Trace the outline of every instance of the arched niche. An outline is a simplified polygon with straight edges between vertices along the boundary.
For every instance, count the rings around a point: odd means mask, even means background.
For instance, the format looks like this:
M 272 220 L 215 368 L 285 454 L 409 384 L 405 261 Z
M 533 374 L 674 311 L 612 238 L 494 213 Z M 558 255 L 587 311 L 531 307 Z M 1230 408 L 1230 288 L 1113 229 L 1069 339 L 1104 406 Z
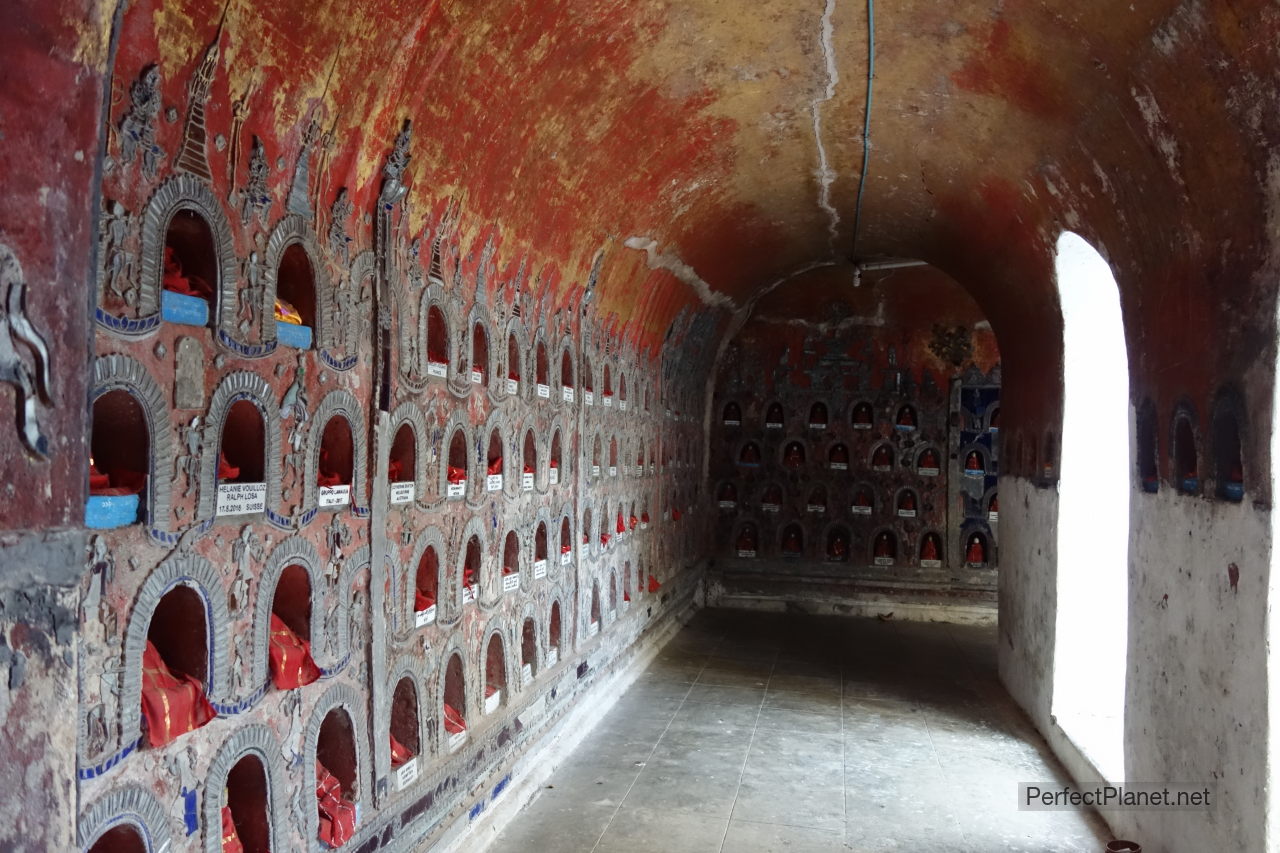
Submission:
M 608 606 L 608 617 L 611 622 L 615 619 L 618 606 L 617 585 L 616 571 L 609 571 L 608 588 L 608 596 L 607 600 Z
M 467 710 L 464 668 L 461 654 L 455 651 L 449 658 L 444 674 L 442 718 L 444 722 L 444 731 L 448 752 L 456 751 L 467 739 Z
M 819 515 L 824 514 L 828 511 L 828 492 L 826 486 L 822 484 L 817 484 L 810 490 L 806 506 L 806 511 L 810 513 Z
M 548 622 L 548 641 L 546 663 L 547 667 L 553 667 L 559 662 L 561 655 L 561 648 L 563 635 L 562 626 L 561 606 L 559 600 L 553 600 L 550 608 Z
M 896 515 L 901 518 L 916 518 L 919 514 L 919 499 L 914 489 L 908 488 L 903 488 L 898 491 L 895 500 Z
M 781 554 L 785 557 L 797 557 L 802 555 L 804 551 L 804 531 L 799 523 L 792 522 L 784 526 L 779 537 L 779 546 Z
M 819 401 L 812 404 L 809 414 L 808 423 L 809 428 L 815 430 L 825 430 L 829 423 L 829 413 L 827 405 L 823 402 Z
M 545 341 L 538 340 L 535 346 L 535 380 L 537 397 L 544 399 L 548 398 L 550 389 L 548 356 Z
M 614 391 L 611 378 L 611 372 L 610 365 L 606 363 L 603 367 L 603 389 L 602 393 L 604 406 L 612 406 L 612 401 L 614 397 Z
M 438 611 L 440 576 L 440 556 L 435 546 L 429 543 L 423 550 L 416 567 L 414 585 L 414 600 L 415 626 L 421 627 L 435 621 Z
M 506 391 L 510 394 L 518 394 L 523 368 L 520 343 L 515 331 L 508 333 Z
M 618 444 L 616 436 L 610 438 L 609 449 L 609 472 L 610 476 L 616 476 L 618 463 Z
M 1160 456 L 1158 420 L 1155 405 L 1148 397 L 1138 407 L 1136 418 L 1136 458 L 1139 483 L 1144 492 L 1156 494 L 1159 490 L 1159 461 Z
M 318 616 L 311 574 L 307 567 L 299 563 L 290 563 L 283 568 L 276 580 L 271 600 L 270 670 L 274 684 L 280 689 L 292 689 L 315 682 L 321 676 L 311 652 L 314 641 L 313 623 Z
M 548 471 L 548 480 L 551 485 L 559 485 L 561 478 L 561 464 L 563 456 L 561 442 L 561 431 L 558 426 L 553 431 L 549 454 Z
M 874 425 L 874 410 L 870 402 L 864 401 L 859 401 L 853 407 L 851 414 L 851 424 L 854 430 L 871 430 Z
M 875 492 L 871 485 L 866 483 L 860 483 L 855 486 L 851 504 L 851 512 L 856 517 L 869 517 L 875 513 Z
M 405 421 L 396 429 L 389 452 L 388 465 L 388 480 L 390 484 L 390 500 L 392 504 L 410 503 L 415 497 L 418 463 L 418 437 L 413 424 Z
M 282 759 L 281 744 L 268 726 L 255 724 L 238 726 L 215 754 L 203 779 L 204 853 L 223 853 L 224 824 L 229 820 L 246 853 L 262 853 L 284 849 L 289 822 L 280 816 L 286 811 L 287 781 Z
M 460 578 L 463 604 L 473 603 L 476 599 L 481 581 L 482 563 L 482 545 L 478 535 L 472 535 L 467 540 L 463 553 L 462 569 Z
M 738 457 L 738 465 L 745 467 L 759 467 L 762 463 L 762 452 L 759 444 L 753 441 L 749 441 L 742 445 Z
M 601 475 L 603 453 L 601 436 L 597 434 L 592 443 L 591 472 L 593 479 Z
M 134 784 L 127 784 L 116 789 L 96 800 L 82 811 L 76 823 L 77 849 L 95 853 L 153 853 L 169 849 L 171 838 L 168 812 L 149 790 Z
M 828 562 L 848 562 L 850 558 L 850 547 L 851 539 L 849 529 L 841 525 L 833 525 L 827 530 L 825 554 Z
M 871 561 L 874 566 L 887 567 L 896 565 L 898 554 L 898 542 L 897 535 L 891 530 L 885 529 L 877 532 L 871 539 Z
M 227 773 L 224 788 L 225 803 L 220 818 L 222 840 L 218 849 L 226 848 L 229 829 L 233 831 L 244 853 L 268 853 L 273 849 L 271 821 L 272 807 L 267 771 L 259 754 L 247 753 Z
M 522 458 L 521 487 L 522 491 L 532 491 L 535 487 L 538 468 L 537 443 L 532 428 L 525 431 L 523 443 Z
M 941 568 L 944 560 L 944 547 L 942 537 L 935 531 L 928 531 L 922 537 L 918 556 L 920 566 L 926 568 Z
M 803 467 L 806 460 L 806 451 L 804 445 L 799 441 L 791 441 L 786 444 L 782 452 L 781 463 L 784 469 L 795 471 Z
M 565 515 L 562 519 L 560 530 L 560 543 L 561 565 L 568 565 L 572 558 L 572 553 L 573 549 L 571 525 L 569 516 Z
M 618 384 L 618 392 L 619 406 L 620 410 L 625 411 L 628 405 L 627 384 L 625 374 L 619 371 Z
M 1173 468 L 1179 494 L 1197 495 L 1200 491 L 1199 456 L 1198 452 L 1194 416 L 1188 406 L 1182 406 L 1175 412 L 1172 429 Z
M 131 519 L 129 506 L 105 507 L 112 511 L 88 526 L 116 526 L 140 517 L 148 521 L 152 530 L 167 531 L 171 523 L 170 489 L 171 481 L 170 472 L 159 468 L 175 458 L 170 410 L 167 396 L 141 363 L 122 354 L 110 354 L 94 359 L 90 401 L 95 407 L 98 400 L 115 391 L 127 392 L 141 407 L 143 422 L 135 423 L 136 412 L 120 414 L 120 418 L 128 418 L 115 426 L 110 426 L 95 440 L 96 428 L 91 434 L 91 455 L 95 446 L 103 448 L 121 436 L 127 426 L 145 435 L 146 449 L 134 446 L 120 463 L 133 465 L 139 456 L 145 460 L 142 470 L 147 474 L 144 489 L 138 497 L 138 511 Z M 102 410 L 101 417 L 108 424 L 115 416 L 110 408 Z M 186 475 L 190 478 L 198 470 L 193 462 Z M 98 423 L 99 415 L 95 410 L 94 423 Z M 140 442 L 140 436 L 129 440 Z
M 513 529 L 508 531 L 504 539 L 502 565 L 502 588 L 504 593 L 518 592 L 520 585 L 521 569 L 519 534 Z
M 499 492 L 503 490 L 504 484 L 505 457 L 503 437 L 499 428 L 495 426 L 490 432 L 486 456 L 486 476 L 485 487 L 487 492 Z
M 780 402 L 773 402 L 767 407 L 764 425 L 766 429 L 775 429 L 780 430 L 784 428 L 785 422 L 785 412 Z
M 847 471 L 849 467 L 850 457 L 848 447 L 844 443 L 838 442 L 831 446 L 828 452 L 828 467 L 834 471 Z
M 351 425 L 345 416 L 335 414 L 325 424 L 320 434 L 320 443 L 317 467 L 318 507 L 343 507 L 351 502 L 351 488 L 353 480 L 356 453 Z
M 736 485 L 729 481 L 724 481 L 719 487 L 717 491 L 717 502 L 720 509 L 735 509 L 738 501 L 738 491 Z
M 548 570 L 549 561 L 548 526 L 545 521 L 540 520 L 535 528 L 533 573 L 535 581 L 545 576 Z
M 199 461 L 201 487 L 198 506 L 198 517 L 231 516 L 260 513 L 279 504 L 281 483 L 280 409 L 275 392 L 263 378 L 251 371 L 236 371 L 223 377 L 213 392 L 205 420 L 204 451 Z
M 275 269 L 275 290 L 273 307 L 276 339 L 283 345 L 301 349 L 311 348 L 318 340 L 320 301 L 315 266 L 303 242 L 290 242 L 282 251 Z
M 165 231 L 162 264 L 162 313 L 166 321 L 189 325 L 205 326 L 218 321 L 222 290 L 221 267 L 217 244 L 211 224 L 202 213 L 190 207 L 184 207 L 174 211 L 170 217 Z
M 904 404 L 899 408 L 895 418 L 895 428 L 900 431 L 915 431 L 918 427 L 918 417 L 916 409 L 912 404 Z
M 869 462 L 870 466 L 873 471 L 884 473 L 892 470 L 894 465 L 895 456 L 895 452 L 892 446 L 887 442 L 878 442 L 871 451 Z
M 155 749 L 164 746 L 184 734 L 206 725 L 217 715 L 208 699 L 213 661 L 206 601 L 196 588 L 178 582 L 163 593 L 151 613 L 146 632 L 146 648 L 142 661 L 141 709 L 148 744 Z
M 321 841 L 331 847 L 340 847 L 348 841 L 356 829 L 356 807 L 360 799 L 360 758 L 357 746 L 356 728 L 346 707 L 331 707 L 322 718 L 315 741 L 314 788 L 319 806 L 317 833 Z
M 396 790 L 402 790 L 416 780 L 419 770 L 417 757 L 422 755 L 422 721 L 417 687 L 412 677 L 407 675 L 398 679 L 392 695 L 388 726 L 391 765 Z
M 575 384 L 572 355 L 567 345 L 562 352 L 560 377 L 562 396 L 565 402 L 573 403 L 575 392 Z
M 735 555 L 740 558 L 755 558 L 759 551 L 759 529 L 757 524 L 753 522 L 745 522 L 739 526 L 733 541 L 733 547 Z
M 450 437 L 446 459 L 445 482 L 445 492 L 448 499 L 459 499 L 465 497 L 466 486 L 468 475 L 469 455 L 467 451 L 467 438 L 465 430 L 460 427 L 454 430 Z
M 121 527 L 146 519 L 149 483 L 153 478 L 150 420 L 143 405 L 131 390 L 118 387 L 98 394 L 93 401 L 90 444 L 89 496 L 85 512 L 86 526 L 97 529 Z
M 590 404 L 594 390 L 594 374 L 590 357 L 584 354 L 581 379 L 581 385 L 588 404 Z
M 590 594 L 589 617 L 589 621 L 586 627 L 587 637 L 593 637 L 599 633 L 601 622 L 601 604 L 599 582 L 598 580 L 593 580 Z
M 490 361 L 488 333 L 482 322 L 477 321 L 472 324 L 471 335 L 471 348 L 468 377 L 471 384 L 483 386 L 487 385 L 490 373 Z
M 484 711 L 486 715 L 494 713 L 505 703 L 507 691 L 507 677 L 505 648 L 500 630 L 494 630 L 488 637 L 484 660 Z
M 88 849 L 88 853 L 150 853 L 150 849 L 145 840 L 138 826 L 129 823 L 123 823 L 105 831 Z
M 624 606 L 629 604 L 632 599 L 631 595 L 632 585 L 632 568 L 629 560 L 624 562 L 623 573 L 621 584 L 622 595 Z
M 1245 485 L 1242 453 L 1241 424 L 1245 422 L 1245 411 L 1242 398 L 1234 389 L 1224 389 L 1217 394 L 1211 422 L 1215 487 L 1216 496 L 1220 499 L 1231 502 L 1241 502 L 1245 494 Z
M 940 476 L 943 456 L 942 452 L 937 448 L 932 446 L 926 446 L 919 451 L 916 457 L 916 470 L 918 475 L 926 477 Z
M 986 568 L 991 561 L 990 556 L 990 541 L 986 533 L 979 531 L 973 531 L 964 535 L 963 549 L 965 565 L 971 568 Z
M 449 327 L 445 313 L 439 304 L 432 304 L 428 307 L 426 326 L 427 330 L 426 345 L 428 375 L 440 378 L 447 378 L 450 361 L 450 350 Z
M 527 685 L 532 683 L 537 674 L 537 634 L 535 621 L 531 616 L 523 621 L 521 631 L 521 668 L 522 684 Z
M 768 513 L 777 513 L 781 512 L 784 502 L 784 493 L 782 487 L 777 483 L 769 483 L 762 489 L 761 496 L 761 511 Z

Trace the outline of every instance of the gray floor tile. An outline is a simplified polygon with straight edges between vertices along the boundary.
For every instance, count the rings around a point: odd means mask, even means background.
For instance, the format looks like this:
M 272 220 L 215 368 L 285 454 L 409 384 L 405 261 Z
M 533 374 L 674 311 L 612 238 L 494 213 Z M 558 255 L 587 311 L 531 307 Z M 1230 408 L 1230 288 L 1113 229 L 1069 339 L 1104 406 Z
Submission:
M 844 832 L 763 823 L 755 821 L 736 819 L 730 822 L 723 849 L 728 853 L 830 853 L 844 849 Z
M 699 814 L 640 808 L 624 807 L 620 809 L 595 847 L 595 853 L 705 853 L 719 850 L 727 825 L 727 820 Z M 553 847 L 546 850 L 559 850 Z

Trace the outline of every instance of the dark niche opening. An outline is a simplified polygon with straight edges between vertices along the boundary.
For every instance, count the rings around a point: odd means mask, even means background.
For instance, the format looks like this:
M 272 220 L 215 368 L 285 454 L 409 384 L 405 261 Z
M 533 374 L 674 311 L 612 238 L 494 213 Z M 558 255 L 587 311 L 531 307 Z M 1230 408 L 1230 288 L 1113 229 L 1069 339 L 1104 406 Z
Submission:
M 404 423 L 396 432 L 390 451 L 388 467 L 388 481 L 393 482 L 410 482 L 415 479 L 416 465 L 416 438 L 413 428 L 410 424 Z
M 513 332 L 508 338 L 507 369 L 507 378 L 517 382 L 520 380 L 522 367 L 520 356 L 520 351 L 517 339 Z
M 902 517 L 915 517 L 918 511 L 918 500 L 915 492 L 911 489 L 904 489 L 899 494 L 897 502 L 898 515 Z
M 875 449 L 872 455 L 871 462 L 872 468 L 879 471 L 883 471 L 891 469 L 894 464 L 894 450 L 887 444 L 880 444 Z
M 561 384 L 563 388 L 568 389 L 574 388 L 574 383 L 572 359 L 567 349 L 562 353 L 561 376 Z
M 526 618 L 523 624 L 521 634 L 521 661 L 524 680 L 529 682 L 536 676 L 536 628 L 532 618 Z
M 582 375 L 582 386 L 585 392 L 593 392 L 594 388 L 593 384 L 594 380 L 591 362 L 589 357 L 584 356 L 583 360 Z
M 786 526 L 783 531 L 781 539 L 781 550 L 784 556 L 796 556 L 802 554 L 803 550 L 803 532 L 801 528 L 798 524 L 793 523 Z
M 393 695 L 390 718 L 389 732 L 392 743 L 392 767 L 405 763 L 411 758 L 420 754 L 420 745 L 419 706 L 417 693 L 412 679 L 406 676 L 398 682 Z M 402 747 L 397 751 L 396 746 Z
M 503 475 L 504 449 L 502 438 L 499 430 L 496 428 L 491 431 L 487 453 L 487 475 L 492 476 L 499 476 Z
M 358 763 L 354 737 L 354 729 L 350 718 L 344 708 L 332 708 L 322 722 L 317 740 L 316 759 L 322 766 L 338 780 L 343 792 L 350 801 L 354 802 L 357 798 Z
M 874 411 L 870 403 L 865 401 L 857 403 L 852 412 L 851 420 L 853 427 L 861 429 L 868 429 L 872 427 L 874 422 Z
M 230 812 L 235 831 L 244 853 L 270 853 L 270 821 L 268 805 L 268 785 L 265 769 L 258 755 L 248 754 L 237 761 L 228 774 L 226 782 L 226 806 Z
M 549 648 L 556 650 L 557 656 L 561 646 L 562 629 L 561 612 L 559 601 L 554 601 L 551 607 L 548 625 L 548 638 Z
M 434 546 L 428 545 L 424 551 L 419 561 L 415 576 L 415 612 L 423 612 L 436 605 L 438 601 L 439 579 L 439 557 Z
M 610 439 L 609 460 L 609 464 L 611 468 L 616 468 L 618 459 L 618 446 L 616 436 Z
M 191 209 L 183 209 L 176 212 L 170 220 L 166 231 L 163 262 L 163 290 L 202 299 L 212 306 L 216 304 L 220 284 L 219 263 L 212 229 L 202 215 Z M 209 317 L 216 317 L 216 311 L 209 311 Z
M 156 606 L 148 626 L 147 639 L 157 650 L 166 667 L 174 674 L 190 676 L 207 688 L 208 680 L 208 635 L 204 600 L 193 588 L 179 584 L 164 594 Z
M 793 441 L 788 444 L 785 449 L 783 455 L 783 465 L 788 468 L 795 469 L 800 468 L 805 462 L 805 450 L 803 446 L 800 442 Z
M 758 527 L 753 523 L 745 523 L 740 530 L 734 546 L 739 557 L 754 557 L 758 549 Z
M 598 581 L 593 582 L 590 612 L 590 625 L 598 628 L 601 616 L 601 611 L 599 585 Z
M 464 485 L 468 475 L 468 458 L 465 432 L 459 427 L 452 434 L 448 451 L 446 479 L 449 485 Z
M 722 504 L 736 504 L 738 495 L 736 486 L 730 482 L 725 482 L 720 487 L 717 498 L 718 502 Z
M 898 546 L 896 535 L 890 531 L 881 531 L 875 538 L 873 542 L 873 563 L 877 565 L 893 565 L 897 558 Z
M 613 397 L 613 392 L 611 380 L 611 373 L 609 365 L 607 363 L 603 369 L 603 397 Z
M 815 402 L 811 407 L 809 418 L 809 424 L 811 428 L 825 428 L 828 423 L 828 410 L 826 404 L 821 402 Z
M 147 853 L 148 848 L 136 827 L 128 824 L 122 824 L 109 829 L 100 836 L 88 850 L 88 853 Z
M 322 434 L 319 458 L 318 485 L 331 487 L 341 485 L 351 485 L 353 476 L 354 450 L 351 427 L 346 418 L 340 415 L 335 415 L 327 423 Z
M 490 638 L 487 647 L 485 661 L 486 682 L 485 687 L 486 713 L 491 713 L 505 701 L 504 692 L 507 686 L 505 663 L 505 652 L 500 633 L 495 632 Z
M 310 346 L 312 339 L 311 333 L 315 328 L 317 299 L 314 269 L 305 248 L 299 243 L 292 243 L 282 254 L 277 272 L 276 287 L 275 317 L 278 324 L 305 327 L 308 331 L 303 340 L 291 341 L 303 348 Z M 277 336 L 281 335 L 278 327 Z
M 437 365 L 434 371 L 437 375 L 444 375 L 447 371 L 447 367 L 449 360 L 449 342 L 448 329 L 443 310 L 437 305 L 431 305 L 428 310 L 427 327 L 427 356 L 429 365 Z
M 523 445 L 523 458 L 522 473 L 532 475 L 536 475 L 537 467 L 537 455 L 535 438 L 532 430 L 528 430 L 525 434 Z
M 1213 434 L 1216 489 L 1218 498 L 1232 502 L 1241 502 L 1245 493 L 1239 422 L 1236 415 L 1227 404 L 1220 404 L 1214 412 Z
M 567 554 L 572 552 L 572 537 L 569 518 L 567 516 L 562 519 L 560 542 L 562 554 Z
M 849 463 L 849 452 L 847 446 L 842 443 L 837 443 L 831 447 L 828 454 L 830 467 L 834 470 L 847 470 Z
M 826 552 L 827 560 L 833 562 L 848 562 L 849 558 L 850 537 L 848 529 L 838 525 L 829 530 L 827 535 Z
M 1148 493 L 1157 493 L 1159 489 L 1159 431 L 1155 407 L 1149 399 L 1144 399 L 1138 410 L 1136 420 L 1136 443 L 1138 474 L 1142 490 Z
M 473 326 L 472 335 L 472 348 L 470 366 L 470 381 L 474 384 L 488 385 L 489 358 L 488 337 L 482 324 L 478 322 Z
M 536 528 L 535 537 L 535 561 L 544 561 L 548 559 L 548 542 L 547 527 L 544 522 L 539 522 Z
M 469 538 L 465 551 L 462 583 L 464 588 L 473 590 L 479 579 L 481 564 L 481 546 L 478 537 L 474 535 Z
M 89 527 L 113 527 L 134 523 L 145 516 L 143 503 L 151 464 L 149 425 L 142 406 L 132 394 L 122 388 L 103 393 L 94 401 L 90 443 L 89 488 L 90 501 L 86 521 Z M 108 511 L 100 518 L 95 517 L 95 503 L 102 503 Z
M 246 400 L 239 400 L 230 407 L 224 422 L 217 476 L 218 483 L 261 483 L 265 481 L 265 426 L 262 414 L 255 403 Z
M 515 531 L 511 530 L 507 534 L 504 541 L 503 560 L 503 575 L 517 574 L 520 572 L 519 553 L 519 546 L 518 537 Z
M 900 407 L 895 420 L 895 425 L 898 429 L 907 430 L 913 430 L 917 428 L 918 424 L 918 420 L 916 410 L 914 406 L 908 404 Z
M 940 536 L 934 532 L 929 532 L 922 538 L 919 556 L 920 561 L 922 565 L 929 565 L 942 561 L 942 542 Z
M 757 467 L 761 464 L 762 456 L 760 446 L 755 442 L 747 442 L 740 451 L 739 464 L 748 467 Z
M 785 417 L 784 409 L 780 403 L 776 402 L 769 405 L 766 412 L 765 423 L 766 428 L 780 428 L 784 425 Z
M 278 580 L 272 602 L 272 611 L 299 639 L 310 642 L 311 637 L 311 587 L 309 573 L 302 566 L 294 564 L 286 567 L 282 572 Z
M 554 484 L 559 482 L 559 477 L 561 458 L 561 441 L 559 428 L 553 434 L 550 452 L 549 467 L 549 475 Z
M 1175 423 L 1174 440 L 1174 462 L 1179 492 L 1188 495 L 1198 494 L 1200 490 L 1198 460 L 1194 433 L 1189 417 L 1183 415 L 1178 417 Z
M 451 737 L 466 731 L 465 682 L 461 655 L 455 652 L 450 658 L 445 674 L 444 703 L 445 730 Z
M 548 377 L 549 369 L 547 351 L 544 343 L 538 342 L 535 349 L 535 380 L 537 384 L 545 386 L 549 384 Z

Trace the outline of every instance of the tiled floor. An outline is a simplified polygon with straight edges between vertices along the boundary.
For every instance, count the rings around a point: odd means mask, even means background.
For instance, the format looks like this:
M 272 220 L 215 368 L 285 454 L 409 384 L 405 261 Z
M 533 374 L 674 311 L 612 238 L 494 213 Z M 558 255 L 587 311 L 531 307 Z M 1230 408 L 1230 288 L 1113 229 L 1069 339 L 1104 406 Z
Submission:
M 1106 846 L 1101 825 L 1078 813 L 1019 812 L 1016 807 L 1018 782 L 1066 782 L 1043 743 L 996 681 L 994 630 L 941 625 L 704 611 L 673 640 L 528 807 L 489 848 L 500 853 L 614 853 L 618 851 L 762 853 L 826 853 L 830 851 L 945 851 L 949 853 L 1100 851 Z

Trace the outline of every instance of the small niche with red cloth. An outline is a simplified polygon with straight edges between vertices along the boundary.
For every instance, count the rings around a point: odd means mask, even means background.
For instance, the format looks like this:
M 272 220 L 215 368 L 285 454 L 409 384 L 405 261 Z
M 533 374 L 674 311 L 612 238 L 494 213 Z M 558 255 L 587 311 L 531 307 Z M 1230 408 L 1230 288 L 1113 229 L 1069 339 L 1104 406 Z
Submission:
M 519 346 L 516 336 L 513 332 L 508 339 L 507 376 L 507 393 L 518 393 L 521 374 L 521 362 Z
M 746 523 L 741 529 L 735 544 L 737 556 L 743 558 L 753 558 L 757 556 L 758 531 L 754 523 Z
M 218 261 L 211 229 L 205 219 L 193 210 L 183 209 L 174 214 L 167 229 L 162 261 L 162 289 L 161 299 L 162 317 L 166 322 L 197 326 L 208 326 L 218 280 Z
M 601 619 L 601 608 L 599 586 L 598 582 L 593 583 L 590 611 L 590 620 L 588 626 L 588 636 L 594 636 L 599 630 Z
M 398 682 L 394 692 L 391 707 L 389 730 L 390 759 L 396 790 L 401 790 L 416 780 L 418 768 L 415 759 L 420 753 L 419 722 L 419 709 L 417 692 L 412 678 L 406 676 Z
M 182 735 L 208 723 L 217 715 L 205 694 L 209 660 L 205 603 L 200 595 L 190 587 L 179 585 L 166 592 L 152 613 L 142 660 L 141 712 L 148 744 L 152 747 L 161 747 Z
M 965 561 L 968 566 L 974 568 L 986 567 L 988 560 L 988 543 L 985 535 L 981 533 L 974 533 L 968 536 L 965 552 Z
M 461 654 L 455 652 L 451 657 L 445 671 L 445 680 L 443 718 L 443 723 L 449 750 L 454 751 L 465 741 L 467 733 L 467 724 L 465 718 L 465 686 Z
M 149 425 L 142 407 L 131 393 L 121 388 L 103 393 L 94 401 L 88 477 L 89 493 L 85 512 L 86 526 L 97 529 L 117 527 L 134 523 L 141 519 L 142 498 L 151 464 Z
M 473 327 L 470 369 L 470 381 L 474 384 L 482 385 L 487 384 L 488 378 L 489 353 L 488 336 L 482 324 L 478 321 Z
M 562 627 L 560 605 L 558 601 L 554 601 L 551 608 L 548 626 L 548 642 L 546 666 L 551 667 L 555 666 L 559 660 L 562 632 Z
M 337 707 L 329 711 L 321 725 L 316 744 L 316 793 L 318 809 L 318 836 L 320 841 L 333 848 L 341 847 L 354 835 L 358 821 L 357 762 L 353 726 L 345 709 Z
M 548 564 L 548 535 L 546 522 L 539 522 L 535 531 L 535 557 L 533 566 L 534 580 L 540 579 L 546 575 Z
M 415 577 L 414 606 L 416 628 L 434 622 L 436 617 L 439 585 L 439 558 L 434 545 L 427 545 L 419 561 Z
M 560 551 L 562 560 L 562 564 L 567 564 L 571 558 L 572 552 L 572 534 L 570 528 L 569 518 L 567 516 L 562 519 L 560 543 Z
M 465 553 L 462 581 L 462 598 L 464 604 L 475 601 L 477 592 L 476 587 L 478 582 L 481 565 L 481 547 L 478 537 L 473 535 L 468 541 Z
M 798 524 L 789 524 L 784 528 L 781 539 L 781 549 L 784 556 L 799 556 L 803 551 L 803 532 Z
M 282 254 L 276 274 L 276 293 L 273 312 L 277 339 L 283 345 L 300 349 L 311 348 L 318 301 L 316 291 L 314 271 L 311 260 L 302 244 L 296 242 L 289 245 Z
M 847 562 L 849 558 L 849 545 L 850 539 L 848 530 L 841 526 L 836 526 L 829 531 L 827 536 L 826 557 L 829 562 Z
M 897 556 L 897 540 L 895 534 L 890 531 L 882 531 L 875 538 L 873 546 L 873 563 L 878 566 L 891 566 L 895 564 Z
M 439 305 L 432 304 L 428 310 L 427 327 L 427 375 L 442 378 L 447 377 L 449 360 L 448 349 L 449 336 L 447 324 L 442 310 Z
M 549 369 L 547 351 L 544 343 L 540 341 L 536 344 L 535 357 L 535 383 L 544 388 L 549 388 L 549 383 L 548 377 Z
M 936 568 L 941 567 L 941 559 L 942 545 L 941 540 L 937 533 L 929 532 L 922 539 L 920 551 L 920 566 L 928 568 Z
M 404 423 L 397 430 L 390 449 L 388 463 L 388 479 L 391 504 L 411 503 L 415 497 L 416 450 L 416 437 L 412 424 Z
M 270 853 L 271 837 L 267 798 L 268 791 L 266 773 L 260 757 L 254 753 L 246 753 L 230 770 L 226 779 L 224 804 L 221 810 L 222 853 L 237 851 L 244 853 Z
M 520 583 L 519 542 L 516 532 L 512 530 L 507 533 L 504 542 L 502 570 L 503 580 L 503 591 L 506 593 L 518 591 Z
M 318 503 L 320 507 L 344 506 L 350 503 L 354 463 L 354 449 L 351 426 L 344 415 L 333 415 L 326 424 L 322 434 L 318 462 L 317 484 L 319 488 Z
M 535 478 L 538 463 L 537 456 L 536 444 L 532 430 L 527 430 L 524 437 L 522 458 L 523 458 L 521 485 L 523 491 L 530 491 L 534 488 Z
M 486 679 L 484 694 L 485 698 L 484 711 L 486 715 L 494 713 L 501 706 L 507 683 L 505 664 L 505 650 L 500 632 L 495 632 L 490 638 L 486 649 L 485 668 Z
M 309 574 L 304 567 L 295 564 L 286 567 L 281 574 L 274 593 L 270 622 L 269 655 L 271 678 L 278 689 L 292 689 L 313 683 L 320 677 L 320 671 L 311 654 L 311 628 L 312 592 Z
M 496 427 L 491 433 L 487 452 L 486 491 L 493 492 L 503 490 L 503 479 L 504 447 L 500 432 Z
M 551 485 L 558 485 L 560 476 L 561 446 L 561 436 L 558 428 L 553 434 L 548 467 L 549 469 L 549 481 Z
M 454 498 L 464 497 L 468 471 L 467 451 L 465 434 L 460 427 L 454 431 L 451 437 L 446 465 L 446 491 L 447 497 Z
M 119 823 L 99 836 L 92 846 L 88 848 L 87 853 L 149 853 L 148 845 L 143 839 L 134 825 L 129 823 Z
M 220 516 L 239 515 L 263 512 L 265 508 L 265 420 L 257 405 L 249 400 L 238 400 L 229 407 L 222 431 L 216 477 L 218 490 L 216 512 Z

